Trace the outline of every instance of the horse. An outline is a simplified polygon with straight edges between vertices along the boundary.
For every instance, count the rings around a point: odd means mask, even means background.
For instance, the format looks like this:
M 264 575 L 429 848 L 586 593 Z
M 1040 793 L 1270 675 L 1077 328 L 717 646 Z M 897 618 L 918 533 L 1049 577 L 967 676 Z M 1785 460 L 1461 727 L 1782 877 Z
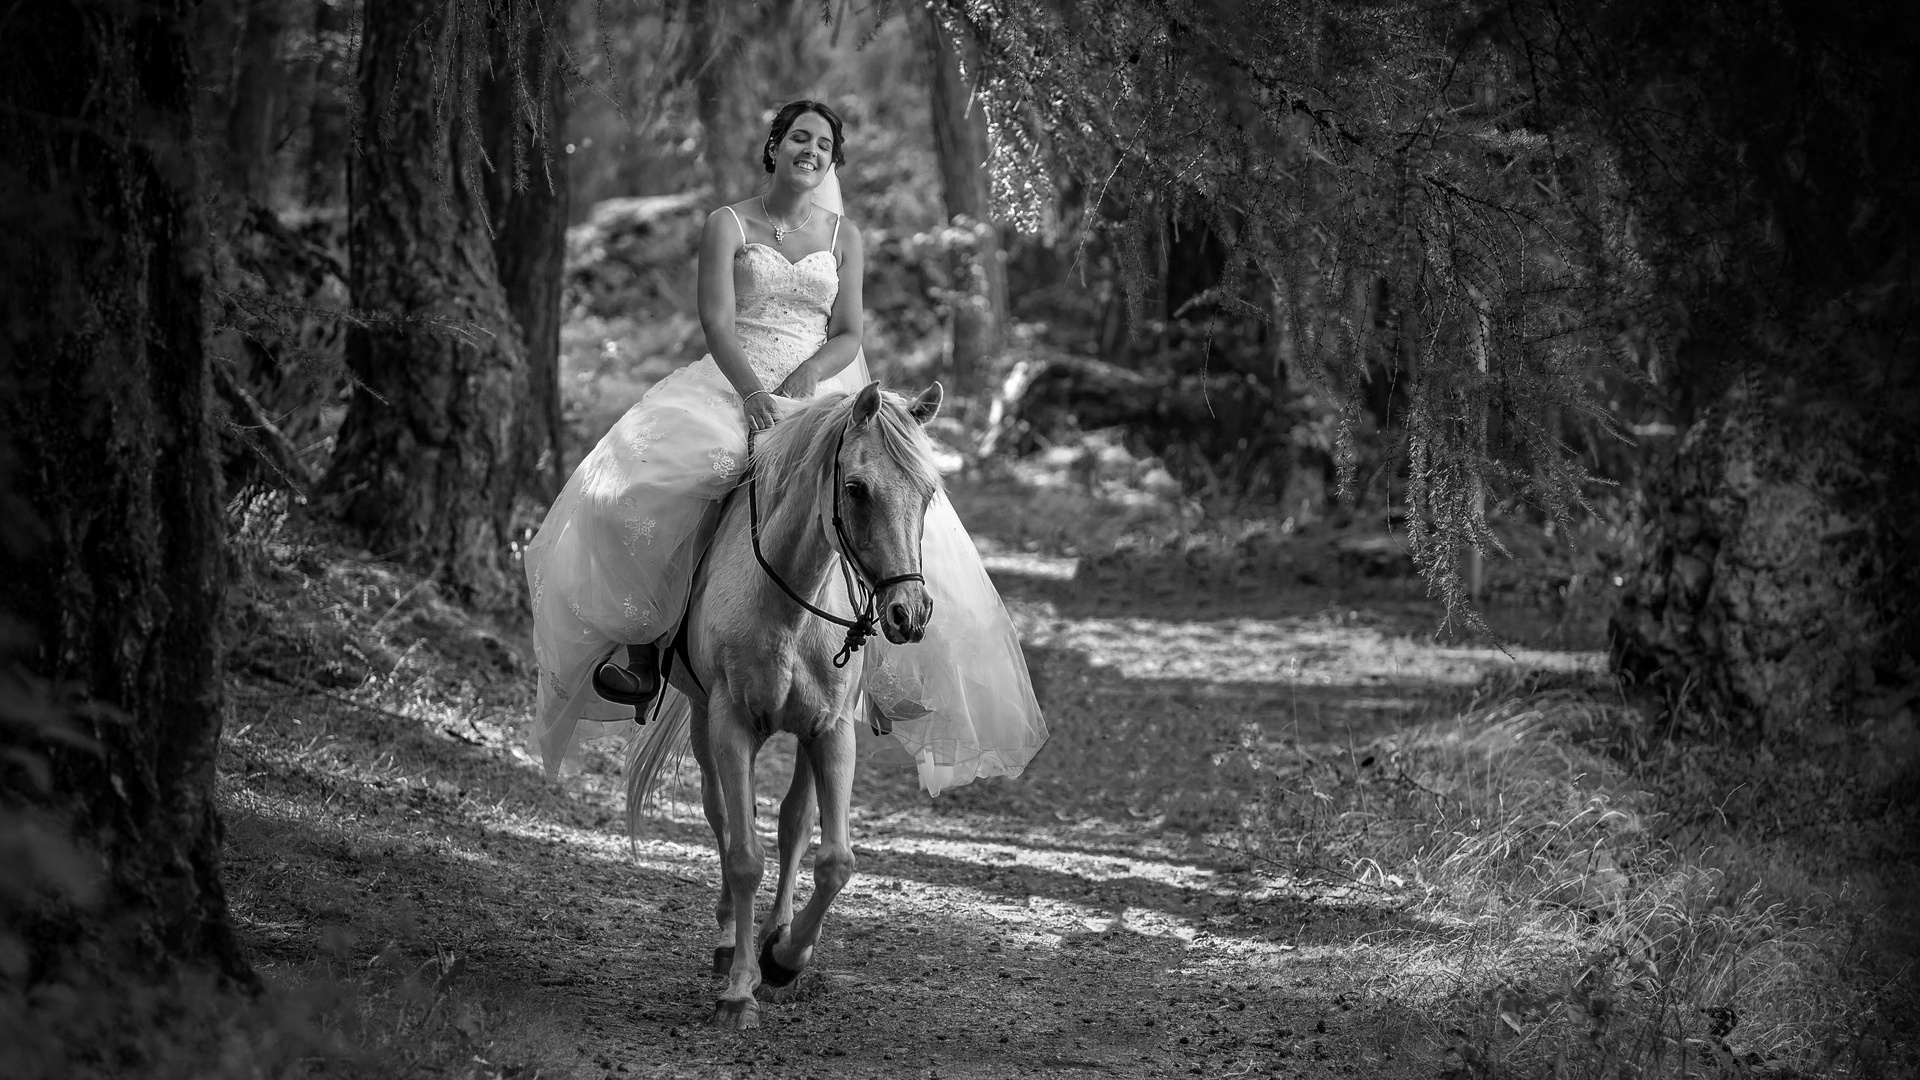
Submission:
M 920 573 L 925 511 L 941 483 L 923 427 L 938 411 L 943 394 L 937 382 L 913 400 L 882 392 L 875 381 L 856 394 L 823 395 L 797 408 L 763 433 L 744 484 L 724 502 L 706 557 L 695 574 L 687 614 L 666 667 L 667 683 L 681 700 L 661 706 L 628 746 L 627 789 L 629 831 L 668 762 L 689 742 L 701 773 L 704 811 L 720 852 L 724 880 L 715 911 L 723 944 L 715 949 L 714 968 L 728 978 L 708 1022 L 742 1031 L 759 1025 L 757 987 L 789 988 L 810 960 L 829 908 L 856 868 L 849 835 L 849 810 L 855 762 L 854 708 L 858 694 L 861 639 L 876 628 L 895 645 L 921 641 L 934 606 Z M 755 948 L 753 913 L 764 860 L 754 826 L 754 760 L 767 739 L 779 731 L 797 735 L 795 769 L 778 818 L 779 881 Z M 794 886 L 809 842 L 816 797 L 821 835 L 810 900 L 795 916 Z

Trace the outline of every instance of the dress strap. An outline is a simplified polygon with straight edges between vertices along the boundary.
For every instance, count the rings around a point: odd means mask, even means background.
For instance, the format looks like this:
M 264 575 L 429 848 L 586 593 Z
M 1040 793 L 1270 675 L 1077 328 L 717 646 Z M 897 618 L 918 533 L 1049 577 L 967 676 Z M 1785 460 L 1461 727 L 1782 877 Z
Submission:
M 730 204 L 723 207 L 733 216 L 740 233 L 743 246 L 748 243 L 744 225 L 741 221 L 737 213 Z
M 843 215 L 836 215 L 832 236 L 830 239 L 830 245 L 829 250 L 833 252 L 837 259 L 837 235 L 840 222 L 843 220 Z

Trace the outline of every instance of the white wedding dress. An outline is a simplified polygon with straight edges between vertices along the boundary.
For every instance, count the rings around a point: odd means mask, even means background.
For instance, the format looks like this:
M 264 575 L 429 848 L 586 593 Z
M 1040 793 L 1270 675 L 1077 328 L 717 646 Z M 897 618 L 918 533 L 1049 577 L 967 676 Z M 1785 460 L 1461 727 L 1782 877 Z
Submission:
M 719 504 L 738 484 L 745 461 L 747 429 L 741 399 L 709 355 L 663 379 L 630 408 L 579 465 L 526 551 L 540 683 L 532 734 L 552 775 L 581 740 L 633 732 L 632 709 L 600 699 L 589 682 L 593 669 L 620 644 L 669 641 L 685 608 L 691 575 L 717 524 Z M 1017 776 L 1045 742 L 1047 732 L 1011 621 L 970 539 L 943 493 L 936 494 L 927 512 L 921 559 L 935 611 L 922 642 L 896 646 L 876 636 L 859 654 L 865 707 L 887 714 L 894 737 L 915 763 L 922 785 L 933 795 L 981 776 Z M 838 286 L 837 219 L 834 246 L 793 261 L 768 245 L 747 242 L 735 257 L 736 335 L 762 385 L 774 387 L 823 345 Z M 856 391 L 869 381 L 863 358 L 820 386 L 820 393 Z

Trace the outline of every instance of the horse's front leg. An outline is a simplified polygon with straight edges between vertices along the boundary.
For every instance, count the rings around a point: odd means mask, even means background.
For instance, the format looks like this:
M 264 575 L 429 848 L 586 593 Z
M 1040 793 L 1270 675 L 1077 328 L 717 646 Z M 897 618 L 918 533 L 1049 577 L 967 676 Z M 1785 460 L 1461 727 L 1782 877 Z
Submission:
M 789 789 L 781 805 L 778 828 L 779 873 L 774 902 L 760 928 L 760 939 L 763 943 L 793 921 L 794 898 L 800 865 L 811 842 L 815 798 L 813 769 L 806 745 L 800 742 L 796 747 L 793 774 Z
M 754 939 L 753 905 L 763 870 L 763 857 L 754 825 L 753 767 L 757 741 L 737 706 L 713 700 L 710 704 L 707 742 L 720 792 L 726 839 L 721 852 L 725 885 L 730 897 L 735 930 L 734 951 L 727 984 L 710 1019 L 714 1025 L 745 1030 L 758 1025 L 759 1016 L 754 991 L 762 979 Z
M 708 725 L 706 708 L 696 703 L 692 708 L 691 727 L 691 744 L 694 756 L 701 770 L 703 811 L 715 838 L 716 848 L 724 861 L 727 843 L 725 806 L 708 741 Z M 723 874 L 715 911 L 717 929 L 712 968 L 713 974 L 724 975 L 730 971 L 735 951 L 735 924 L 733 898 Z
M 855 859 L 850 840 L 849 811 L 855 764 L 855 739 L 851 723 L 843 717 L 808 746 L 819 803 L 821 842 L 815 861 L 815 888 L 808 902 L 794 920 L 789 933 L 762 943 L 762 977 L 771 985 L 789 984 L 807 964 L 818 941 L 827 910 L 854 873 Z

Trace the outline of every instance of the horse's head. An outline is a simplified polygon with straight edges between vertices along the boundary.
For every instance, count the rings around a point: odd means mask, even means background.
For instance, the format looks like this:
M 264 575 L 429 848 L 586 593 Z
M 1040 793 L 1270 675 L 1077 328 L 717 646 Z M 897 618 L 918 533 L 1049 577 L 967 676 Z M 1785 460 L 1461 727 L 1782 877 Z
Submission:
M 855 398 L 840 445 L 834 498 L 841 523 L 840 542 L 876 591 L 875 614 L 887 640 L 898 645 L 921 640 L 932 614 L 933 602 L 921 578 L 921 549 L 925 512 L 940 483 L 922 427 L 936 415 L 942 400 L 942 387 L 936 382 L 913 401 L 882 392 L 877 381 L 866 386 Z

